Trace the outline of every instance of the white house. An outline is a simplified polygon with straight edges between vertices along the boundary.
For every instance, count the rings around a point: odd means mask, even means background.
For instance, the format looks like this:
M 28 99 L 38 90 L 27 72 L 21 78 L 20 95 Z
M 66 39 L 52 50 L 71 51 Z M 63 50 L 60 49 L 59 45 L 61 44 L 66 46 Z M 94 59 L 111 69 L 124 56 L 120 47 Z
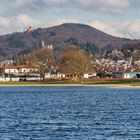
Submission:
M 19 70 L 17 66 L 6 66 L 4 67 L 3 68 L 3 73 L 10 74 L 19 73 Z
M 31 79 L 31 81 L 36 80 L 40 80 L 40 77 L 38 73 L 36 72 L 38 72 L 38 68 L 34 68 L 26 65 L 21 65 L 19 66 L 6 66 L 0 67 L 0 72 L 2 75 L 0 77 L 0 81 L 6 82 L 7 81 L 13 81 L 26 80 L 30 81 Z
M 20 65 L 19 67 L 18 65 L 19 73 L 31 73 L 38 72 L 38 68 L 32 67 L 25 65 Z
M 87 73 L 85 74 L 84 75 L 85 80 L 86 79 L 96 77 L 97 75 L 97 73 Z
M 137 75 L 140 75 L 140 72 L 127 72 L 123 74 L 123 78 L 127 79 L 132 78 L 138 78 Z
M 58 79 L 65 78 L 65 74 L 58 73 L 56 74 L 46 73 L 45 76 L 46 79 Z
M 12 74 L 21 74 L 34 73 L 38 71 L 38 70 L 39 69 L 35 68 L 25 65 L 21 65 L 19 66 L 4 66 L 0 68 L 1 69 L 1 73 Z

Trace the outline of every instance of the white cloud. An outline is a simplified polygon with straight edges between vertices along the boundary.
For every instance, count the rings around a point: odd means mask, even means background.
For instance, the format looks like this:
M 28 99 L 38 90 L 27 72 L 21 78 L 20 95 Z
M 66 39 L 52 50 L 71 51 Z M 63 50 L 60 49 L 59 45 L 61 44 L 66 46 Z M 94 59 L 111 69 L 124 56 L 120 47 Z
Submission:
M 9 18 L 4 17 L 0 17 L 0 34 L 5 34 L 15 32 L 20 32 L 24 31 L 30 26 L 31 26 L 35 29 L 39 27 L 46 28 L 46 27 L 50 27 L 58 25 L 65 23 L 79 23 L 80 21 L 73 19 L 67 19 L 63 18 L 54 20 L 50 20 L 45 22 L 40 22 L 40 21 L 33 18 L 28 15 L 24 14 L 20 14 L 20 15 Z
M 31 25 L 35 27 L 39 26 L 41 24 L 40 21 L 34 19 L 28 15 L 20 14 L 22 15 L 17 16 L 16 18 L 16 22 L 17 26 L 22 27 L 20 28 L 24 27 L 23 28 L 28 26 Z
M 138 19 L 139 20 L 129 21 L 122 21 L 115 23 L 117 22 L 113 23 L 114 22 L 110 23 L 97 20 L 90 21 L 88 24 L 102 31 L 112 35 L 115 36 L 129 38 L 136 39 L 140 39 L 140 31 L 139 33 L 140 25 L 140 20 Z
M 122 37 L 125 35 L 119 31 L 116 27 L 108 23 L 102 21 L 96 20 L 92 20 L 94 21 L 90 21 L 89 24 L 90 25 L 93 27 L 94 27 L 102 31 L 111 35 Z
M 101 5 L 101 2 L 103 6 L 110 8 L 118 9 L 122 9 L 126 8 L 130 6 L 130 0 L 99 0 Z
M 140 40 L 140 30 L 139 32 L 140 26 L 140 19 L 135 19 L 137 20 L 131 20 L 133 21 L 127 20 L 129 21 L 123 21 L 121 24 L 121 26 L 117 27 L 124 32 L 124 34 L 125 32 L 127 36 L 131 38 L 139 38 Z
M 130 6 L 130 0 L 78 0 L 78 1 L 81 6 L 86 8 L 90 10 L 94 10 L 93 9 L 97 11 L 107 12 L 110 13 L 111 11 L 111 14 L 119 14 L 123 12 L 123 10 L 124 10 Z
M 10 22 L 9 19 L 8 19 L 4 17 L 0 17 L 0 28 L 6 28 L 10 26 Z
M 65 0 L 42 0 L 43 2 L 49 5 L 56 5 L 67 4 L 71 1 Z
M 41 27 L 41 22 L 33 18 L 28 15 L 21 14 L 21 15 L 16 16 L 18 17 L 5 18 L 7 17 L 0 17 L 0 34 L 5 34 L 17 31 L 25 31 L 28 27 L 29 26 L 31 25 L 35 28 L 39 27 L 40 25 Z
M 21 6 L 29 4 L 34 1 L 32 0 L 11 0 L 12 3 L 16 6 Z
M 97 11 L 110 13 L 108 14 L 121 14 L 124 10 L 130 6 L 131 1 L 135 1 L 133 0 L 38 0 L 11 0 L 14 5 L 23 8 L 32 7 L 36 7 L 45 6 L 50 7 L 65 8 L 63 7 L 72 8 L 78 8 L 82 10 Z

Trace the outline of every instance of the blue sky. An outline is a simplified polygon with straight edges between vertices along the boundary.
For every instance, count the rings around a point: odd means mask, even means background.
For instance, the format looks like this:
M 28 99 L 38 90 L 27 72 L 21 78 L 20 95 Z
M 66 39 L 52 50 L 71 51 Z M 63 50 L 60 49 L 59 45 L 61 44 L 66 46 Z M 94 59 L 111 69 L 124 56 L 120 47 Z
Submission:
M 0 34 L 5 34 L 18 31 L 18 32 L 26 30 L 29 25 L 32 25 L 33 28 L 44 27 L 48 27 L 56 25 L 59 25 L 63 23 L 80 23 L 87 24 L 105 32 L 109 34 L 121 37 L 140 39 L 140 7 L 139 9 L 140 4 L 140 0 L 2 0 L 0 7 Z

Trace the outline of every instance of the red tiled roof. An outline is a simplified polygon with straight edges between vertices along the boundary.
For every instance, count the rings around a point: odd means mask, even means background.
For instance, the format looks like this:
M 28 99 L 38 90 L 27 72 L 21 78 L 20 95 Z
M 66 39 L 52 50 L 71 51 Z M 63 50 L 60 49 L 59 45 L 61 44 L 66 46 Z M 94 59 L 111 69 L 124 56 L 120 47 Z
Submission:
M 3 68 L 12 69 L 17 69 L 19 67 L 15 66 L 3 66 Z
M 4 66 L 1 68 L 13 69 L 26 68 L 34 68 L 26 65 L 20 65 L 18 66 Z
M 26 65 L 19 65 L 18 68 L 34 68 Z

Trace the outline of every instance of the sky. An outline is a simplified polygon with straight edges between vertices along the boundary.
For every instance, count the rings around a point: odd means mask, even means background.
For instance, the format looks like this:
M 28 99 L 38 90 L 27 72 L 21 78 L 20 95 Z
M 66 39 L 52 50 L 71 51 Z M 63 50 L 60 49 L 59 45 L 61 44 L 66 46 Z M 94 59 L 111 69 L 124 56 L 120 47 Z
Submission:
M 140 0 L 1 0 L 0 9 L 0 34 L 6 34 L 14 32 L 20 32 L 24 31 L 31 25 L 35 29 L 40 27 L 45 28 L 57 25 L 64 23 L 80 23 L 89 25 L 98 29 L 114 36 L 129 38 L 134 39 L 140 39 Z

